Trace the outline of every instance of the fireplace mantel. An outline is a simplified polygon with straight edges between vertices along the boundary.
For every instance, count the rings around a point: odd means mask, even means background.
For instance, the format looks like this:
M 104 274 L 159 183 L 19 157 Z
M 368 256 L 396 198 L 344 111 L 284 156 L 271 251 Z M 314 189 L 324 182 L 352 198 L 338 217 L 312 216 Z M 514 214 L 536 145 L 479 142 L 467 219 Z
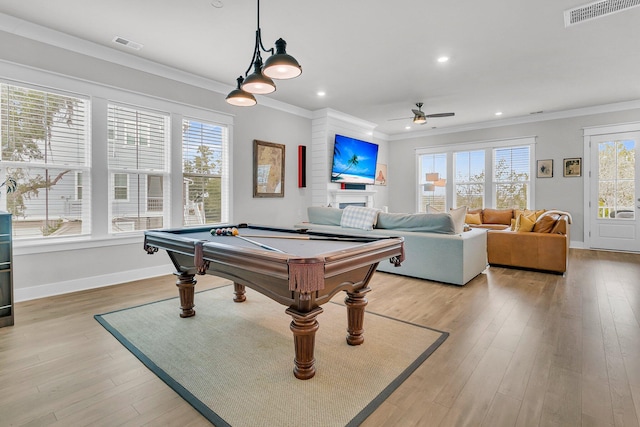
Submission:
M 377 192 L 374 190 L 358 190 L 328 189 L 329 199 L 329 204 L 334 207 L 340 208 L 340 204 L 353 203 L 364 203 L 366 207 L 374 207 L 374 196 Z

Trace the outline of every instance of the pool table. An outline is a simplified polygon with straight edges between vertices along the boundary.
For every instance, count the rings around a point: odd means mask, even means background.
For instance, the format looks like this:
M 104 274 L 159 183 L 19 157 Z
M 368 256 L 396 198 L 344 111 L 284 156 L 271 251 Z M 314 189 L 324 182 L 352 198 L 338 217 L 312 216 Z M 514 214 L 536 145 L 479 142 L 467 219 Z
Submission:
M 337 292 L 346 291 L 345 301 L 347 314 L 347 344 L 360 345 L 364 340 L 363 332 L 364 310 L 367 303 L 365 296 L 371 289 L 368 285 L 380 261 L 388 261 L 398 265 L 404 260 L 403 237 L 365 236 L 360 237 L 244 224 L 223 226 L 237 228 L 239 236 L 212 236 L 210 226 L 206 227 L 145 231 L 144 249 L 151 255 L 161 249 L 166 250 L 176 269 L 177 285 L 179 289 L 181 317 L 194 316 L 195 274 L 210 274 L 230 279 L 234 284 L 234 302 L 246 301 L 245 286 L 252 289 L 287 307 L 285 311 L 293 319 L 289 327 L 293 333 L 295 353 L 293 373 L 297 379 L 310 379 L 315 375 L 314 356 L 315 334 L 319 327 L 317 317 L 323 310 L 320 306 L 329 301 Z

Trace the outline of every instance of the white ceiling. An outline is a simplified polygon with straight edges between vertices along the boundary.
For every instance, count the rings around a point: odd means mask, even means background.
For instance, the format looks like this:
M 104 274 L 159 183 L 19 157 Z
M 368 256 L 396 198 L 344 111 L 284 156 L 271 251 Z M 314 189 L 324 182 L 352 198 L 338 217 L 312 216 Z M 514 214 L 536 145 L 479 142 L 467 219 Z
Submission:
M 429 0 L 262 0 L 260 15 L 263 42 L 268 49 L 279 36 L 288 41 L 287 51 L 301 63 L 304 73 L 296 79 L 276 82 L 278 91 L 268 97 L 309 110 L 331 108 L 377 124 L 376 132 L 393 135 L 436 127 L 441 128 L 524 117 L 541 110 L 547 113 L 640 99 L 640 7 L 565 28 L 562 11 L 588 3 L 584 0 L 540 0 L 536 1 L 474 0 L 443 1 Z M 11 16 L 220 82 L 231 86 L 250 64 L 256 28 L 256 0 L 27 0 L 1 0 L 0 12 Z M 455 117 L 430 119 L 425 126 L 413 125 L 409 132 L 411 109 L 420 100 L 426 113 L 455 112 Z M 111 42 L 116 35 L 144 45 L 138 52 Z M 450 56 L 448 64 L 437 63 L 438 56 Z M 315 94 L 320 90 L 327 92 L 322 99 Z M 388 121 L 405 116 L 406 120 Z

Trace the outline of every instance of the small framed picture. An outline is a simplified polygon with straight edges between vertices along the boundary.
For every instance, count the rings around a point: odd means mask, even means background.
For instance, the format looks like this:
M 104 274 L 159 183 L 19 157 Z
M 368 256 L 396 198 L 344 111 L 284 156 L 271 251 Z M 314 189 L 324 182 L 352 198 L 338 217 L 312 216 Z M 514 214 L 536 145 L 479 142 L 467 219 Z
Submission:
M 544 160 L 537 160 L 537 178 L 548 178 L 553 177 L 553 159 L 548 159 Z
M 563 161 L 563 173 L 564 177 L 581 177 L 581 158 L 565 158 Z
M 375 179 L 375 185 L 377 185 L 386 186 L 387 178 L 387 165 L 385 164 L 379 164 L 379 162 L 376 166 Z

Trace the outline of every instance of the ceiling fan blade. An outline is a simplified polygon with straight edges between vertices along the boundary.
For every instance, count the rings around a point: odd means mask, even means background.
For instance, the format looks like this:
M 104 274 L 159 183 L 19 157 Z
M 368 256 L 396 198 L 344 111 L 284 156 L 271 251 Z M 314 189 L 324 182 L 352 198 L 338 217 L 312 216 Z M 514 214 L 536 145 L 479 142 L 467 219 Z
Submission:
M 397 118 L 391 119 L 387 119 L 387 121 L 405 120 L 408 120 L 413 118 L 402 117 L 404 118 Z
M 420 110 L 413 109 L 410 111 L 412 111 L 414 115 L 424 115 L 424 112 Z
M 453 116 L 456 114 L 452 112 L 448 113 L 443 113 L 429 114 L 425 116 L 428 118 L 447 117 Z

